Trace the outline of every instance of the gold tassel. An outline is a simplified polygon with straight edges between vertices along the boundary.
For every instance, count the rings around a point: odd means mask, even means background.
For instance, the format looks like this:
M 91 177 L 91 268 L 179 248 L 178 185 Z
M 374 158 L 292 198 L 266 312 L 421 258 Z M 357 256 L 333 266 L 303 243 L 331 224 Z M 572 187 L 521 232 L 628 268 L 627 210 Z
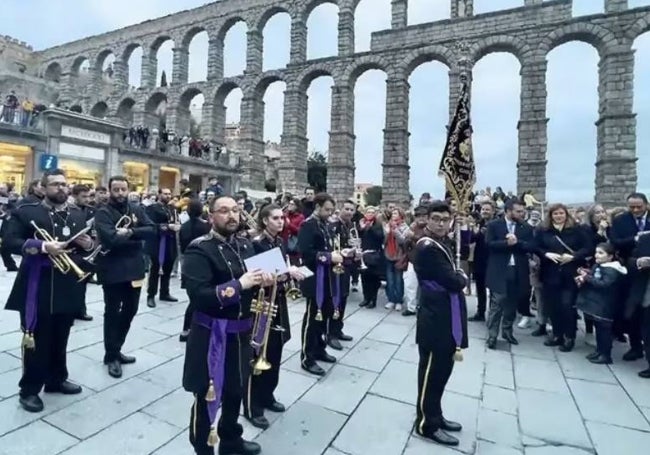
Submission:
M 207 444 L 211 447 L 215 447 L 218 444 L 219 440 L 218 434 L 215 426 L 212 426 L 210 430 L 210 431 Z
M 209 387 L 205 397 L 205 401 L 208 402 L 214 402 L 216 399 L 216 395 L 213 381 L 212 378 L 209 382 Z
M 455 352 L 454 355 L 454 360 L 458 362 L 460 362 L 464 360 L 461 348 L 457 347 Z
M 323 315 L 321 310 L 318 310 L 316 315 L 315 318 L 316 321 L 323 321 Z
M 34 338 L 32 334 L 28 332 L 26 332 L 23 337 L 22 344 L 22 346 L 26 349 L 34 349 L 35 347 L 35 342 Z
M 335 320 L 339 320 L 340 318 L 340 311 L 337 309 L 336 309 L 333 314 L 333 319 Z

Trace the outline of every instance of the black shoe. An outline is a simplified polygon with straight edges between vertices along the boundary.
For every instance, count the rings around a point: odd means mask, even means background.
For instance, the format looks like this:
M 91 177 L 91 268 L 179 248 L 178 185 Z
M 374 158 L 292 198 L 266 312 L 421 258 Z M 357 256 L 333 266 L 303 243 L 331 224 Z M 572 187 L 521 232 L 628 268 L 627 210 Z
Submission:
M 179 336 L 179 341 L 182 342 L 187 342 L 187 341 L 189 337 L 189 330 L 185 331 L 183 331 Z
M 327 363 L 335 363 L 337 359 L 333 356 L 328 354 L 327 352 L 320 353 L 322 354 L 316 356 L 315 360 L 320 361 Z
M 372 301 L 374 302 L 371 302 L 365 307 L 369 309 L 374 309 L 376 306 L 376 302 Z
M 416 315 L 416 312 L 406 309 L 404 309 L 401 314 L 405 317 L 412 316 Z
M 75 318 L 75 319 L 83 321 L 88 321 L 88 322 L 93 320 L 93 316 L 87 314 L 83 314 Z
M 444 431 L 458 432 L 462 431 L 462 425 L 459 423 L 447 420 L 443 417 L 441 427 L 441 429 L 446 430 Z
M 341 332 L 337 336 L 338 339 L 342 341 L 353 341 L 353 337 L 349 335 L 345 334 Z
M 119 360 L 114 360 L 108 363 L 108 374 L 112 377 L 116 378 L 120 378 L 122 375 L 122 368 L 120 363 Z
M 332 349 L 339 350 L 339 351 L 343 350 L 343 347 L 338 339 L 331 336 L 329 336 L 327 342 L 328 346 L 332 348 Z
M 611 357 L 607 357 L 602 355 L 598 355 L 598 356 L 594 358 L 590 358 L 589 361 L 594 364 L 611 364 L 613 363 Z
M 154 297 L 148 297 L 147 300 L 147 306 L 150 308 L 155 308 L 156 306 L 156 302 Z
M 650 379 L 650 368 L 647 369 L 642 371 L 638 373 L 638 376 L 642 378 L 649 379 Z
M 564 344 L 564 340 L 560 337 L 550 337 L 544 342 L 544 346 L 552 347 L 557 346 L 563 345 Z
M 265 406 L 265 409 L 267 409 L 272 412 L 279 413 L 285 412 L 286 411 L 286 407 L 281 403 L 277 401 L 275 401 L 270 404 Z
M 128 356 L 121 353 L 119 355 L 119 359 L 118 359 L 120 364 L 132 364 L 136 362 L 136 358 L 133 356 Z
M 60 384 L 56 385 L 46 385 L 43 390 L 47 393 L 60 393 L 66 395 L 73 395 L 78 394 L 82 392 L 82 388 L 78 385 L 73 383 L 66 380 Z
M 591 361 L 591 360 L 596 358 L 600 356 L 600 353 L 598 351 L 594 351 L 586 356 L 585 358 Z
M 371 303 L 365 300 L 363 300 L 363 301 L 359 303 L 359 307 L 366 307 Z
M 570 338 L 566 338 L 564 342 L 559 348 L 559 351 L 564 352 L 568 352 L 572 351 L 575 345 L 575 340 Z
M 242 440 L 234 444 L 227 445 L 222 442 L 219 446 L 218 453 L 220 455 L 257 455 L 261 453 L 261 446 L 257 443 L 249 441 Z
M 159 299 L 160 301 L 171 302 L 176 302 L 180 301 L 176 298 L 168 294 L 169 295 L 161 295 Z
M 458 439 L 450 435 L 441 428 L 432 433 L 427 434 L 423 434 L 417 433 L 421 436 L 427 439 L 433 440 L 435 442 L 442 445 L 451 446 L 456 446 L 460 443 Z
M 6 268 L 7 272 L 17 272 L 18 270 L 18 268 L 15 264 L 14 266 L 10 266 Z
M 546 325 L 539 325 L 538 323 L 538 327 L 536 329 L 531 332 L 531 336 L 535 337 L 539 337 L 547 335 L 547 332 Z
M 643 358 L 643 353 L 640 351 L 636 349 L 630 349 L 623 355 L 622 359 L 625 361 L 635 361 L 639 359 Z
M 324 376 L 327 372 L 315 362 L 314 363 L 310 363 L 306 364 L 305 363 L 301 363 L 301 368 L 311 374 L 313 374 L 319 376 Z
M 246 418 L 254 427 L 259 428 L 263 430 L 265 430 L 270 427 L 270 423 L 267 418 L 263 415 L 254 417 L 250 418 Z
M 29 412 L 36 413 L 43 411 L 44 407 L 43 401 L 41 399 L 38 395 L 30 395 L 26 396 L 22 396 L 19 398 L 19 402 L 24 409 Z
M 476 322 L 484 322 L 485 320 L 485 315 L 482 313 L 476 313 L 476 314 L 468 319 L 469 321 Z
M 616 335 L 615 340 L 622 343 L 626 343 L 628 342 L 627 338 L 625 334 L 621 334 L 617 336 Z
M 504 333 L 503 335 L 502 333 L 502 338 L 510 344 L 513 345 L 518 345 L 519 343 L 514 337 L 512 333 Z
M 493 337 L 491 337 L 487 339 L 486 346 L 489 348 L 487 349 L 495 350 L 496 348 L 497 343 L 497 339 Z

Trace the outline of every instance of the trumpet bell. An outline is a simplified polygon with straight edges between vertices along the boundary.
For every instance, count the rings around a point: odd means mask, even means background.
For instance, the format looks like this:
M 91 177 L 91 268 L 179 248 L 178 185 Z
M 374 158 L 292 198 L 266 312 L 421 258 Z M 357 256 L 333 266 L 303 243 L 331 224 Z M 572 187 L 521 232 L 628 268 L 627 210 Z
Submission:
M 254 374 L 260 374 L 264 371 L 270 370 L 272 366 L 271 365 L 265 358 L 259 357 L 255 362 L 253 367 L 254 369 Z
M 302 292 L 297 288 L 290 288 L 286 293 L 288 297 L 295 301 L 296 300 L 300 299 L 302 296 Z

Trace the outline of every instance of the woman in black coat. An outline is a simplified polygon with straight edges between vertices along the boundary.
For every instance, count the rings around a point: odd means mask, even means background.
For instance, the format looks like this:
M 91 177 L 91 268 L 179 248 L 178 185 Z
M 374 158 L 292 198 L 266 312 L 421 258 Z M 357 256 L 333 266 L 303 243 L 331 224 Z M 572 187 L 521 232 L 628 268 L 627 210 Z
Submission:
M 379 289 L 381 286 L 381 279 L 382 273 L 385 268 L 383 248 L 384 238 L 384 232 L 380 216 L 375 207 L 367 207 L 364 216 L 359 223 L 359 234 L 361 238 L 361 248 L 363 251 L 363 262 L 367 268 L 361 271 L 361 276 L 363 295 L 363 300 L 360 304 L 360 307 L 375 308 Z
M 553 335 L 544 344 L 548 346 L 560 346 L 561 352 L 568 352 L 574 348 L 577 329 L 577 313 L 575 307 L 577 292 L 575 278 L 578 269 L 592 252 L 592 244 L 583 227 L 576 224 L 564 204 L 554 204 L 549 207 L 544 223 L 535 236 L 534 249 L 541 259 L 540 279 L 542 283 L 542 294 L 546 309 L 551 318 L 553 329 Z

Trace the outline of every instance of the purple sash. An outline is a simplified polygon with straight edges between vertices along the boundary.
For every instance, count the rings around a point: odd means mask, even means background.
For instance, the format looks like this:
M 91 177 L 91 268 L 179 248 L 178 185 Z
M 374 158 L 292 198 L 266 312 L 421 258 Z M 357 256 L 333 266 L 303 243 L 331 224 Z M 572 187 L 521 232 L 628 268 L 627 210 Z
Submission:
M 195 310 L 193 317 L 193 323 L 211 330 L 207 360 L 208 366 L 208 374 L 213 382 L 216 399 L 213 401 L 207 401 L 207 407 L 211 425 L 215 425 L 217 414 L 220 407 L 224 382 L 226 350 L 227 334 L 240 333 L 250 330 L 252 326 L 252 319 L 237 320 L 217 319 Z
M 27 261 L 28 274 L 27 289 L 25 304 L 25 325 L 24 329 L 26 334 L 33 334 L 37 323 L 38 290 L 40 279 L 42 269 L 51 265 L 51 263 L 45 255 L 35 255 L 33 256 L 28 256 L 24 259 Z
M 261 343 L 263 342 L 264 336 L 265 331 L 268 320 L 268 313 L 264 311 L 260 315 L 257 332 L 252 334 L 254 343 L 254 350 L 256 355 L 259 355 L 261 347 Z
M 334 283 L 332 291 L 332 299 L 334 312 L 340 311 L 341 289 L 341 278 L 346 274 L 337 275 L 332 272 Z
M 458 349 L 460 349 L 462 343 L 463 335 L 461 316 L 460 296 L 459 293 L 454 293 L 450 292 L 435 281 L 429 280 L 423 281 L 420 283 L 431 292 L 446 292 L 450 295 L 451 308 L 452 330 L 452 334 L 455 342 Z
M 165 261 L 166 246 L 167 242 L 167 237 L 166 233 L 163 232 L 160 238 L 159 242 L 158 261 L 161 268 L 162 268 Z
M 324 303 L 325 295 L 325 288 L 326 264 L 320 263 L 317 265 L 316 276 L 316 305 L 318 310 L 321 311 Z

